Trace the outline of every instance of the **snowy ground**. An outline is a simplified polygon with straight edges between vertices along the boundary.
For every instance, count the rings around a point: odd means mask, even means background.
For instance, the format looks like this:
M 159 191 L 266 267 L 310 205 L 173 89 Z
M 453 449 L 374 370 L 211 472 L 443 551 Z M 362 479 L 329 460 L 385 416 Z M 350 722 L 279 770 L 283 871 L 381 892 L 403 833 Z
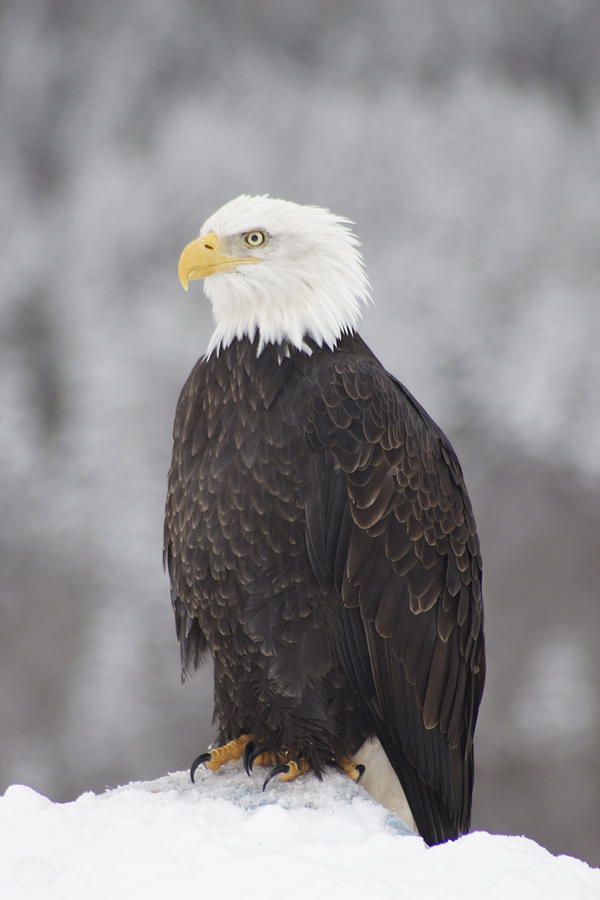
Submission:
M 375 900 L 386 898 L 488 900 L 525 897 L 529 900 L 596 900 L 600 895 L 600 871 L 568 856 L 555 857 L 529 839 L 474 833 L 456 842 L 428 849 L 420 838 L 410 835 L 402 823 L 339 773 L 327 776 L 321 785 L 309 775 L 290 785 L 273 784 L 262 794 L 260 772 L 249 780 L 239 765 L 220 773 L 199 772 L 195 787 L 186 773 L 178 773 L 150 782 L 138 782 L 98 795 L 86 793 L 70 804 L 56 804 L 26 786 L 13 785 L 0 800 L 0 896 L 5 900 L 144 898 L 206 896 L 256 898 Z

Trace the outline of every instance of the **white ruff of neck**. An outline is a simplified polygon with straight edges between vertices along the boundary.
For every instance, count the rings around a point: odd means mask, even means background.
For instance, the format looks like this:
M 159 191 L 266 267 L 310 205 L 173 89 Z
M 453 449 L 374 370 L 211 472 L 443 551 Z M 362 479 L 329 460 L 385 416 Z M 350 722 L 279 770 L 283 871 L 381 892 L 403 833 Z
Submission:
M 258 228 L 264 229 L 270 236 L 265 246 L 253 254 L 261 261 L 255 265 L 241 265 L 235 269 L 209 276 L 204 280 L 204 292 L 211 302 L 216 326 L 207 349 L 206 357 L 227 347 L 236 339 L 248 338 L 252 342 L 258 334 L 257 355 L 269 344 L 285 343 L 307 354 L 312 352 L 305 339 L 311 339 L 319 346 L 334 347 L 344 333 L 355 331 L 360 318 L 362 306 L 370 301 L 370 292 L 357 239 L 347 226 L 348 222 L 323 209 L 299 205 L 269 198 L 244 198 L 228 203 L 203 225 L 203 232 L 214 231 L 225 236 Z M 242 200 L 246 201 L 245 216 L 232 216 L 230 208 Z

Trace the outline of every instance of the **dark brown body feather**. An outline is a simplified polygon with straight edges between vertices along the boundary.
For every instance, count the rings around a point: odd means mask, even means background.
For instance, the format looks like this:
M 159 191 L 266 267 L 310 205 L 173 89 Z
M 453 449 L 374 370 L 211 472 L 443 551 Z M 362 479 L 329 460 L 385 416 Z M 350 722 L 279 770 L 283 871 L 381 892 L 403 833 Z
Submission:
M 472 740 L 484 679 L 480 556 L 474 521 L 459 464 L 446 437 L 399 382 L 388 374 L 357 335 L 343 337 L 334 351 L 315 347 L 312 355 L 269 344 L 257 359 L 255 345 L 244 339 L 195 366 L 182 392 L 176 414 L 165 523 L 165 548 L 184 674 L 195 669 L 207 648 L 215 660 L 215 715 L 222 741 L 250 732 L 265 749 L 288 748 L 307 757 L 317 773 L 338 756 L 354 753 L 368 736 L 378 736 L 403 786 L 421 835 L 432 844 L 468 830 L 473 778 Z

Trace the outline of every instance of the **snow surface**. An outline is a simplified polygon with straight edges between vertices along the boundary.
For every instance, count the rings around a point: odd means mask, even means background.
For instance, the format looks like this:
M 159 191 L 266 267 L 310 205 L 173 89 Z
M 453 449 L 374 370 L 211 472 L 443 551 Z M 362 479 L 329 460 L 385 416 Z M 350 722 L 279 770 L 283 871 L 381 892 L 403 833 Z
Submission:
M 211 895 L 225 898 L 312 898 L 377 900 L 381 898 L 488 900 L 526 897 L 530 900 L 585 900 L 600 897 L 600 871 L 572 857 L 552 855 L 530 839 L 477 832 L 451 843 L 429 848 L 396 818 L 340 773 L 327 774 L 322 783 L 307 775 L 290 784 L 273 783 L 262 793 L 260 769 L 250 780 L 237 764 L 217 774 L 199 770 L 195 786 L 183 771 L 149 782 L 137 782 L 97 795 L 87 792 L 72 803 L 58 804 L 22 785 L 12 785 L 0 800 L 0 895 L 3 900 L 125 898 L 156 898 Z

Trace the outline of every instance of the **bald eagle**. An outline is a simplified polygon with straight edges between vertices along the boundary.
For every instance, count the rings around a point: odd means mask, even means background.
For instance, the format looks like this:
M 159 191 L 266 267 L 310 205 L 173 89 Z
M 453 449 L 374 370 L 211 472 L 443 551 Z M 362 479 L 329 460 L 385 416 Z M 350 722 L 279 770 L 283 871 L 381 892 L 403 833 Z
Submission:
M 456 837 L 469 829 L 473 776 L 473 735 L 484 682 L 480 551 L 473 514 L 459 463 L 447 437 L 404 386 L 384 368 L 355 330 L 370 291 L 351 223 L 324 209 L 261 196 L 240 196 L 214 213 L 180 255 L 179 276 L 183 286 L 201 277 L 217 323 L 206 353 L 196 364 L 182 390 L 176 410 L 166 509 L 164 546 L 184 676 L 195 671 L 207 650 L 214 659 L 214 709 L 219 745 L 196 759 L 214 770 L 229 759 L 243 759 L 249 773 L 254 763 L 270 766 L 270 777 L 288 780 L 311 769 L 319 778 L 328 766 L 338 766 L 399 815 L 430 844 Z

